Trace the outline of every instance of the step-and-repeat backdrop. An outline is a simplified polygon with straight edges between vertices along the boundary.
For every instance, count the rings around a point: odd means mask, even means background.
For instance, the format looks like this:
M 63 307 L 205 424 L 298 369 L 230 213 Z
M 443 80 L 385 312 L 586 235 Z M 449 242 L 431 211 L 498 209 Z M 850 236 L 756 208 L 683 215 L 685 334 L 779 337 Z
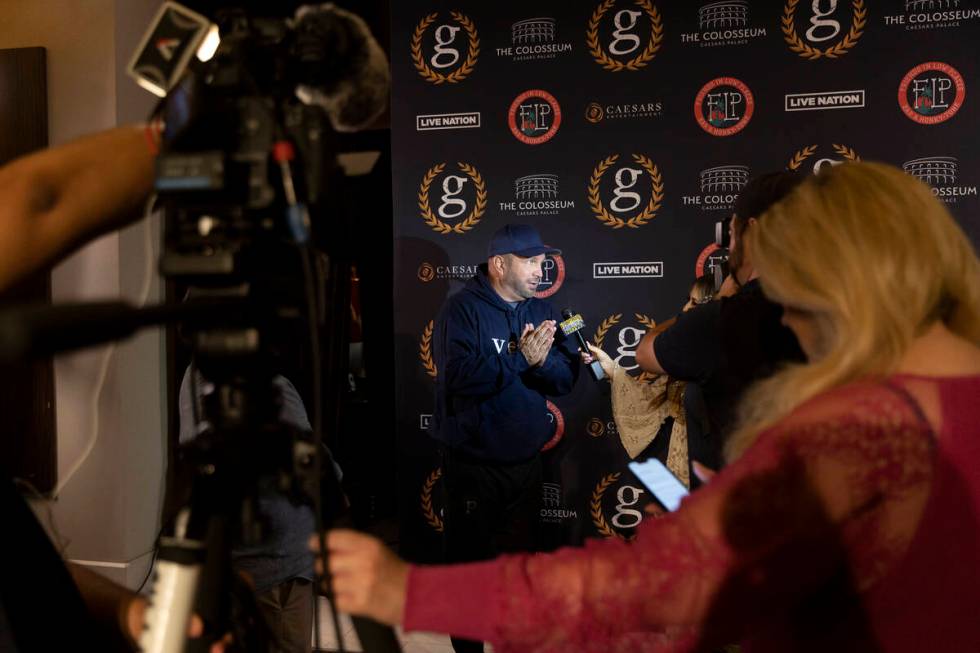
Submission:
M 508 222 L 532 223 L 563 255 L 548 258 L 539 296 L 583 314 L 590 338 L 626 368 L 635 368 L 634 348 L 647 328 L 678 313 L 696 276 L 710 272 L 728 253 L 713 246 L 714 223 L 730 214 L 735 196 L 752 175 L 782 168 L 810 171 L 845 161 L 865 159 L 889 162 L 930 184 L 976 242 L 980 241 L 980 0 L 718 0 L 602 0 L 498 2 L 409 0 L 392 2 L 392 116 L 395 258 L 395 329 L 403 553 L 418 560 L 438 559 L 444 499 L 438 458 L 426 432 L 438 370 L 432 358 L 432 323 L 447 296 L 459 290 L 484 259 L 488 238 Z M 583 373 L 573 392 L 548 404 L 558 435 L 546 453 L 540 520 L 548 543 L 576 542 L 588 536 L 630 537 L 650 499 L 626 469 L 605 385 Z

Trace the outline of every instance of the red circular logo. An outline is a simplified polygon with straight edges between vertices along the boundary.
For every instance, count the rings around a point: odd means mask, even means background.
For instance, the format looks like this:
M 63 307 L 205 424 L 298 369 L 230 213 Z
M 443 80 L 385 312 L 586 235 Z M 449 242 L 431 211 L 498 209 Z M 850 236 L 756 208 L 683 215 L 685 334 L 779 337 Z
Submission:
M 536 89 L 526 91 L 515 98 L 510 107 L 508 114 L 508 121 L 511 131 L 517 139 L 526 144 L 533 145 L 543 143 L 551 139 L 557 132 L 561 122 L 561 109 L 556 99 L 548 92 Z
M 904 114 L 910 119 L 918 123 L 930 125 L 943 122 L 954 116 L 959 110 L 965 99 L 966 89 L 963 77 L 954 67 L 941 62 L 927 62 L 914 67 L 903 77 L 898 90 L 898 102 Z
M 551 439 L 544 444 L 540 451 L 544 452 L 553 448 L 560 442 L 564 434 L 564 419 L 560 410 L 555 404 L 550 401 L 546 401 L 547 408 L 554 421 L 555 427 L 555 432 Z
M 543 273 L 542 279 L 538 286 L 539 290 L 535 293 L 535 297 L 542 299 L 547 298 L 555 294 L 563 284 L 565 277 L 565 266 L 561 255 L 553 254 L 548 254 L 545 259 L 542 265 Z
M 721 137 L 733 135 L 746 127 L 754 112 L 754 98 L 749 88 L 741 81 L 732 77 L 721 77 L 710 81 L 702 87 L 695 98 L 694 111 L 697 122 L 701 128 L 712 135 Z
M 727 261 L 728 257 L 728 253 L 727 249 L 719 247 L 713 243 L 703 249 L 699 255 L 696 263 L 695 276 L 697 278 L 707 274 L 713 274 L 715 266 Z

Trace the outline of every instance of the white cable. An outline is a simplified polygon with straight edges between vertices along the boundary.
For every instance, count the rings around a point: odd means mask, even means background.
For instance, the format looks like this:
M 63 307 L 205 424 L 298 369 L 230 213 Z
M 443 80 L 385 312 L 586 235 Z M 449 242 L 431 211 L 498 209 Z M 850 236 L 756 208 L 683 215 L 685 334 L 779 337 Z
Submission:
M 94 449 L 99 437 L 100 416 L 99 405 L 107 376 L 110 362 L 116 348 L 116 343 L 111 343 L 102 358 L 91 402 L 91 436 L 82 453 L 61 479 L 52 492 L 51 499 L 56 500 L 60 495 L 62 490 L 83 465 Z M 150 216 L 157 195 L 152 195 L 145 206 L 143 224 L 145 257 L 146 263 L 144 270 L 144 275 L 138 298 L 138 306 L 143 308 L 149 297 L 154 269 L 153 260 L 153 236 Z

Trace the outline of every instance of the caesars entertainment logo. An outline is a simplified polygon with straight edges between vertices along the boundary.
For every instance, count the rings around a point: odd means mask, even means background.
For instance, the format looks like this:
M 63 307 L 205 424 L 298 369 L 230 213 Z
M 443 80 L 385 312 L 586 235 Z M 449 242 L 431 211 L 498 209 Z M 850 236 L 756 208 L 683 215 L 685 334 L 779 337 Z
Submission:
M 730 212 L 734 207 L 738 194 L 748 181 L 750 173 L 749 167 L 742 165 L 723 165 L 701 170 L 699 177 L 699 183 L 700 193 L 693 195 L 686 195 L 682 197 L 684 207 L 695 206 L 706 212 L 711 211 L 723 211 Z
M 562 489 L 561 485 L 557 483 L 542 483 L 542 487 L 541 506 L 539 516 L 542 523 L 558 524 L 570 519 L 578 519 L 577 511 L 568 508 L 564 505 Z
M 550 297 L 559 291 L 564 282 L 566 274 L 564 261 L 561 255 L 553 254 L 547 254 L 542 263 L 542 277 L 537 290 L 535 297 L 542 299 Z
M 898 91 L 898 102 L 904 114 L 910 119 L 920 124 L 931 125 L 940 123 L 950 119 L 957 113 L 963 104 L 966 93 L 964 78 L 954 67 L 942 62 L 926 62 L 912 68 L 901 80 Z
M 917 178 L 930 186 L 934 195 L 947 204 L 957 204 L 960 199 L 979 196 L 977 186 L 964 185 L 960 179 L 959 164 L 955 157 L 939 156 L 932 156 L 907 161 L 902 165 L 905 172 Z
M 648 329 L 654 328 L 656 324 L 654 320 L 643 314 L 635 313 L 632 321 L 623 322 L 623 313 L 609 315 L 599 324 L 592 340 L 596 347 L 606 350 L 608 354 L 610 348 L 614 348 L 610 354 L 616 364 L 628 372 L 639 369 L 636 359 L 636 348 Z M 644 371 L 638 376 L 642 380 L 651 380 L 654 376 Z M 604 346 L 608 344 L 609 348 Z
M 819 92 L 786 94 L 784 110 L 788 112 L 793 111 L 824 110 L 831 109 L 863 108 L 865 104 L 865 90 Z
M 430 427 L 432 414 L 420 414 L 419 426 L 420 430 L 424 431 L 428 431 L 429 427 Z
M 720 77 L 707 82 L 699 91 L 694 102 L 694 112 L 697 122 L 702 129 L 712 135 L 720 137 L 730 136 L 744 129 L 751 119 L 755 109 L 754 97 L 748 86 L 738 79 L 730 77 Z
M 514 136 L 523 143 L 530 145 L 537 145 L 548 141 L 558 132 L 562 119 L 561 108 L 554 96 L 544 90 L 534 89 L 523 92 L 512 101 L 508 113 L 508 123 Z
M 750 26 L 749 0 L 720 0 L 701 5 L 698 11 L 698 32 L 682 33 L 680 39 L 682 44 L 696 44 L 702 47 L 709 47 L 733 45 L 743 45 L 754 39 L 767 36 L 766 27 Z
M 953 28 L 961 26 L 964 22 L 980 19 L 980 9 L 966 7 L 967 2 L 959 0 L 904 0 L 904 12 L 884 16 L 884 24 L 888 27 L 902 27 L 909 31 L 934 29 Z
M 830 165 L 838 165 L 847 161 L 856 162 L 862 160 L 854 149 L 842 144 L 832 144 L 833 156 L 826 148 L 822 149 L 819 145 L 813 144 L 802 148 L 796 151 L 787 164 L 788 169 L 795 171 L 810 169 L 815 175 L 824 167 Z
M 457 11 L 450 11 L 448 20 L 441 18 L 438 12 L 427 15 L 418 24 L 413 32 L 410 47 L 412 61 L 419 75 L 432 84 L 457 83 L 463 80 L 471 74 L 477 62 L 480 51 L 480 40 L 475 26 L 468 17 Z
M 487 192 L 486 183 L 476 168 L 468 163 L 458 162 L 456 167 L 461 174 L 447 172 L 447 163 L 439 163 L 429 169 L 423 177 L 418 194 L 418 205 L 420 216 L 427 225 L 439 234 L 446 235 L 453 233 L 462 234 L 470 230 L 480 221 L 487 207 Z M 433 211 L 430 193 L 435 195 L 435 210 Z
M 783 11 L 781 28 L 784 38 L 790 49 L 801 57 L 812 60 L 825 57 L 832 59 L 842 56 L 857 44 L 866 27 L 867 13 L 863 0 L 821 0 L 803 1 L 801 8 L 799 0 L 787 0 Z
M 604 121 L 615 121 L 627 119 L 649 119 L 662 117 L 664 112 L 664 104 L 661 100 L 626 103 L 609 103 L 591 102 L 586 106 L 585 117 L 588 122 L 598 124 Z
M 466 281 L 473 277 L 478 272 L 478 265 L 438 264 L 433 264 L 425 261 L 420 264 L 417 273 L 417 278 L 424 283 L 428 283 L 437 280 L 451 280 Z
M 498 206 L 501 213 L 512 213 L 518 216 L 541 215 L 559 215 L 561 211 L 575 208 L 575 200 L 566 200 L 561 198 L 559 178 L 556 174 L 533 174 L 517 178 L 514 182 L 514 201 L 504 202 L 499 202 Z
M 643 507 L 651 502 L 644 488 L 629 483 L 633 478 L 631 474 L 627 474 L 624 479 L 620 471 L 601 476 L 592 493 L 590 503 L 590 515 L 597 532 L 604 537 L 613 537 L 629 540 L 635 535 L 635 530 L 644 518 Z
M 620 155 L 614 154 L 601 160 L 593 170 L 588 187 L 588 200 L 595 217 L 607 226 L 617 230 L 624 227 L 639 228 L 655 217 L 664 200 L 664 184 L 660 169 L 647 155 L 631 153 L 632 162 L 619 165 Z
M 514 23 L 511 27 L 511 43 L 510 47 L 496 48 L 495 52 L 498 57 L 507 57 L 515 61 L 554 59 L 560 54 L 571 52 L 573 47 L 571 42 L 559 42 L 556 37 L 556 20 L 551 17 L 539 17 L 524 20 Z
M 707 275 L 714 276 L 716 268 L 725 264 L 728 260 L 729 253 L 727 249 L 719 247 L 714 243 L 711 243 L 702 250 L 696 260 L 695 274 L 695 278 Z
M 608 434 L 614 438 L 618 437 L 618 429 L 614 419 L 605 419 L 594 417 L 589 420 L 586 424 L 586 431 L 587 435 L 593 438 L 601 438 Z
M 664 37 L 662 19 L 656 6 L 649 0 L 634 0 L 630 3 L 619 0 L 605 0 L 596 7 L 588 22 L 586 33 L 586 46 L 593 59 L 606 70 L 614 72 L 635 71 L 647 66 L 660 49 Z

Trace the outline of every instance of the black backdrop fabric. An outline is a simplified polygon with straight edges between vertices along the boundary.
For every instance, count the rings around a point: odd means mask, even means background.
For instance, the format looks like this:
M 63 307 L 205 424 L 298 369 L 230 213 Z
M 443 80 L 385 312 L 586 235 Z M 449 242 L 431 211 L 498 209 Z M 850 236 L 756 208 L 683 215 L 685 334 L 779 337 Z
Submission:
M 876 160 L 895 164 L 931 184 L 976 243 L 980 237 L 980 130 L 980 2 L 967 0 L 818 0 L 689 2 L 682 0 L 644 0 L 487 2 L 408 0 L 392 4 L 392 137 L 395 252 L 394 295 L 400 514 L 404 555 L 421 562 L 440 558 L 443 501 L 438 458 L 424 428 L 433 404 L 432 323 L 447 296 L 458 291 L 483 260 L 491 233 L 508 222 L 531 222 L 563 255 L 549 259 L 539 295 L 584 315 L 587 335 L 626 367 L 635 366 L 634 349 L 645 328 L 677 314 L 695 277 L 709 271 L 727 255 L 713 247 L 714 222 L 730 215 L 734 196 L 751 175 L 787 167 L 808 171 L 847 160 Z M 607 387 L 583 373 L 571 395 L 551 399 L 560 437 L 546 451 L 541 520 L 547 546 L 577 542 L 588 536 L 629 537 L 651 499 L 629 472 L 612 417 Z

